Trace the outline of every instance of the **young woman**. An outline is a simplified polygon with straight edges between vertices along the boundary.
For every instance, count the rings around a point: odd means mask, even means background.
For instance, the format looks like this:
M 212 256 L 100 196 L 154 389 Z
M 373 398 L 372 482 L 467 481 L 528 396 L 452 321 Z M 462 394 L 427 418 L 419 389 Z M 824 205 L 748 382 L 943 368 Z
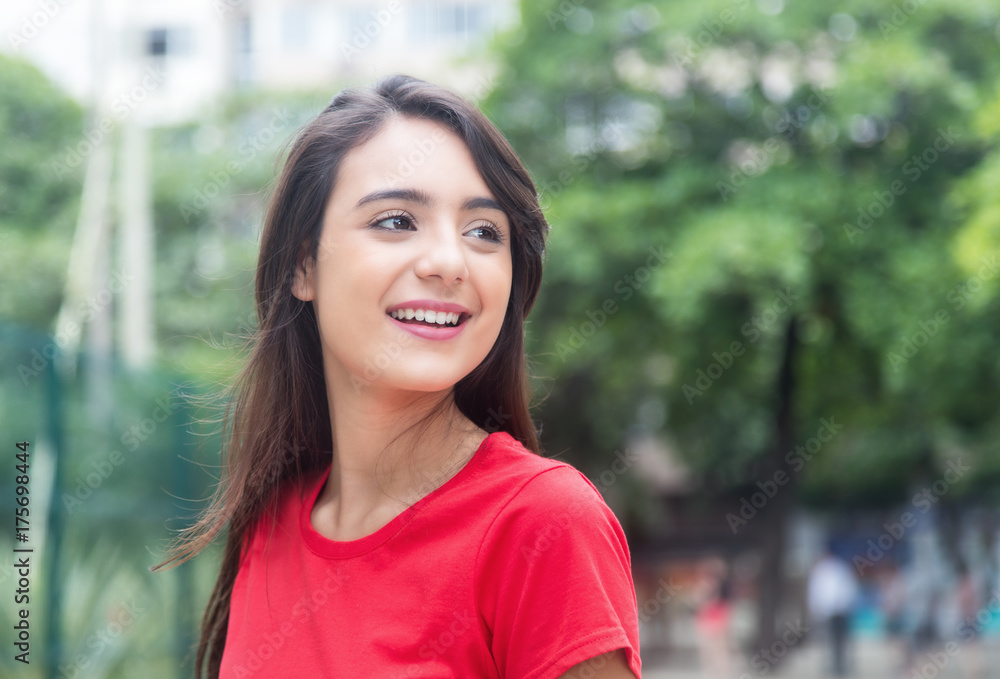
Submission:
M 211 509 L 174 549 L 165 565 L 180 563 L 198 552 L 223 529 L 229 529 L 221 572 L 205 614 L 197 658 L 199 677 L 452 677 L 473 678 L 640 677 L 636 604 L 627 545 L 620 526 L 594 486 L 570 465 L 542 457 L 529 413 L 523 326 L 539 287 L 546 226 L 533 184 L 508 142 L 478 110 L 452 93 L 413 78 L 396 75 L 365 91 L 344 90 L 300 134 L 293 144 L 266 215 L 256 279 L 258 330 L 231 406 L 225 475 Z

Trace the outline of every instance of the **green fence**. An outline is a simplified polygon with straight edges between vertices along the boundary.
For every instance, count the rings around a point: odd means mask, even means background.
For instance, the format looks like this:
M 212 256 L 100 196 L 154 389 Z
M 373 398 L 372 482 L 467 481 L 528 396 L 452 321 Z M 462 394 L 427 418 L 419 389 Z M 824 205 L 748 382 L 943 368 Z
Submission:
M 0 449 L 5 452 L 0 478 L 6 516 L 0 535 L 0 625 L 25 639 L 20 648 L 6 644 L 0 662 L 3 676 L 76 678 L 127 677 L 173 678 L 190 676 L 198 615 L 212 583 L 217 562 L 214 552 L 166 573 L 151 574 L 173 532 L 187 524 L 209 494 L 218 463 L 216 437 L 194 435 L 200 428 L 189 400 L 192 389 L 182 376 L 150 372 L 139 374 L 126 372 L 113 360 L 102 360 L 84 350 L 70 367 L 52 337 L 0 321 L 0 399 L 3 421 Z M 18 525 L 14 510 L 26 506 Z M 17 485 L 27 485 L 26 495 L 18 495 Z

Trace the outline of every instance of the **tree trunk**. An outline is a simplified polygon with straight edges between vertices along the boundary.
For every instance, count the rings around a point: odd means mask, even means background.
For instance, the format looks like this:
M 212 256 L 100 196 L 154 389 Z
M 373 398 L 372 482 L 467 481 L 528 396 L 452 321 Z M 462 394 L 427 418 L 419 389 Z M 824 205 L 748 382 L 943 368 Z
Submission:
M 775 429 L 774 448 L 763 469 L 760 481 L 774 481 L 776 473 L 783 472 L 789 480 L 779 487 L 758 519 L 763 522 L 760 538 L 761 572 L 759 584 L 757 630 L 757 649 L 770 649 L 778 638 L 777 629 L 778 616 L 785 587 L 784 564 L 788 515 L 793 503 L 795 479 L 785 460 L 787 452 L 795 447 L 793 402 L 795 387 L 794 363 L 797 351 L 796 317 L 792 316 L 786 329 L 784 349 L 776 386 L 777 396 L 774 425 Z
M 147 370 L 152 362 L 154 351 L 152 298 L 154 263 L 154 244 L 151 187 L 149 168 L 150 143 L 148 130 L 140 123 L 127 121 L 123 124 L 122 135 L 120 181 L 120 230 L 119 234 L 120 260 L 118 269 L 124 279 L 120 293 L 120 304 L 117 310 L 121 356 L 126 367 L 132 370 Z

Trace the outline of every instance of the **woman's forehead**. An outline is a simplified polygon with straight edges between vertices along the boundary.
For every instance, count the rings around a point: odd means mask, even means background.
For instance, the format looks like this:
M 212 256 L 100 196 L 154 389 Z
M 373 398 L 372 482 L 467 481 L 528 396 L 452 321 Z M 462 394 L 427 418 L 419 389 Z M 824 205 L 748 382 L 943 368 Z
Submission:
M 492 197 L 469 149 L 460 137 L 442 124 L 426 119 L 397 116 L 387 121 L 375 136 L 350 151 L 343 159 L 333 195 L 348 201 L 352 195 L 355 201 L 365 195 L 382 190 L 405 188 L 415 189 L 432 196 L 465 192 Z

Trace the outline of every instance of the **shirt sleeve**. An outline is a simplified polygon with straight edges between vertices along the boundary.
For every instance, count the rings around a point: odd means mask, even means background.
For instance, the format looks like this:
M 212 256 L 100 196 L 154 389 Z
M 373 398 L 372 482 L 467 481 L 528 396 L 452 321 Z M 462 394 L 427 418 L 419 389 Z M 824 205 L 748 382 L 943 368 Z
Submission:
M 616 649 L 625 649 L 628 663 L 637 679 L 641 679 L 636 598 L 627 543 L 619 522 L 591 482 L 576 469 L 564 464 L 538 474 L 525 484 L 502 509 L 489 530 L 477 558 L 479 605 L 490 633 L 489 643 L 499 674 L 505 679 L 554 679 L 581 662 Z

